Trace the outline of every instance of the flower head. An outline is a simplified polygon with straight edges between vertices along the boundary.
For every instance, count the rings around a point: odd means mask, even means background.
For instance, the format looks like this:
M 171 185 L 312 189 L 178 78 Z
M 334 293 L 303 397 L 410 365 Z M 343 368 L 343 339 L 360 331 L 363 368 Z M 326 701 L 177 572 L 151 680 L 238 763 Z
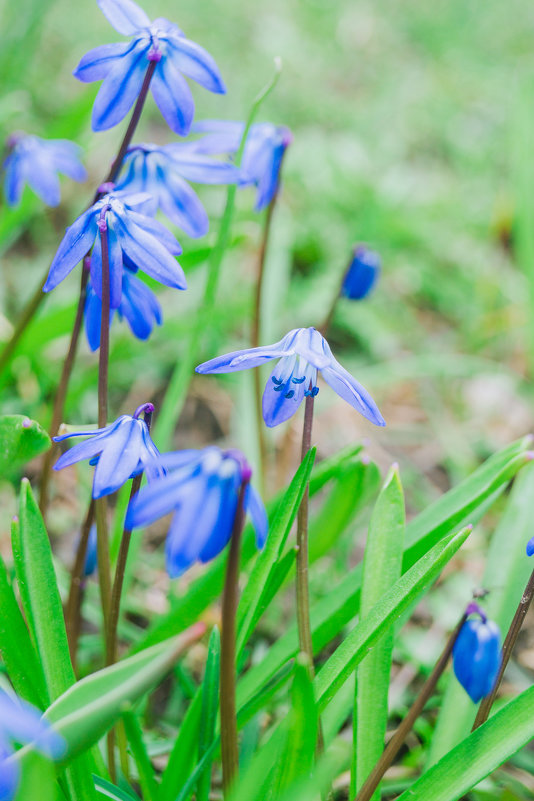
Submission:
M 33 743 L 40 752 L 54 759 L 61 757 L 65 750 L 65 743 L 62 737 L 54 731 L 38 710 L 17 698 L 13 698 L 3 691 L 0 691 L 0 801 L 11 801 L 14 797 L 18 785 L 19 775 L 19 768 L 17 763 L 11 758 L 13 754 L 12 741 L 20 744 Z
M 60 203 L 60 186 L 58 173 L 62 173 L 79 182 L 86 180 L 87 174 L 80 160 L 81 147 L 68 140 L 46 140 L 36 136 L 23 134 L 14 134 L 8 141 L 8 145 L 11 149 L 3 165 L 5 172 L 5 193 L 8 206 L 16 206 L 20 201 L 24 185 L 26 182 L 46 205 L 54 207 Z
M 208 230 L 208 216 L 198 197 L 186 181 L 210 184 L 222 184 L 235 183 L 240 178 L 240 172 L 235 166 L 197 153 L 191 143 L 174 143 L 160 147 L 149 144 L 136 145 L 129 148 L 124 160 L 124 170 L 118 184 L 119 189 L 134 192 L 148 192 L 153 198 L 153 214 L 159 207 L 170 220 L 192 237 L 204 236 Z
M 318 372 L 337 394 L 374 424 L 384 426 L 384 420 L 371 396 L 334 357 L 327 342 L 314 327 L 293 329 L 281 340 L 273 345 L 237 351 L 217 357 L 198 366 L 196 373 L 220 373 L 233 372 L 258 366 L 273 359 L 279 360 L 267 382 L 263 396 L 263 417 L 267 426 L 272 427 L 287 420 L 295 413 L 304 397 L 318 394 L 317 379 Z
M 113 192 L 106 194 L 78 218 L 67 230 L 52 263 L 43 291 L 48 292 L 55 288 L 83 258 L 88 251 L 93 247 L 90 263 L 91 284 L 98 297 L 102 299 L 102 263 L 101 232 L 107 236 L 110 274 L 110 304 L 113 309 L 120 307 L 123 284 L 123 267 L 127 266 L 134 271 L 141 270 L 164 285 L 179 289 L 185 289 L 187 285 L 183 271 L 175 257 L 182 252 L 179 243 L 164 225 L 136 209 L 144 209 L 151 196 L 144 193 Z
M 173 578 L 178 576 L 196 561 L 207 562 L 223 550 L 231 537 L 241 483 L 250 477 L 250 469 L 240 451 L 222 451 L 212 445 L 202 450 L 185 450 L 162 455 L 162 464 L 169 470 L 168 474 L 142 489 L 131 503 L 127 513 L 125 526 L 130 529 L 146 525 L 170 512 L 174 512 L 166 542 L 166 564 L 169 575 Z M 267 518 L 261 499 L 249 484 L 246 489 L 245 504 L 256 531 L 257 547 L 263 547 L 267 533 Z
M 152 290 L 128 269 L 124 269 L 122 277 L 122 291 L 121 300 L 117 312 L 120 319 L 125 318 L 132 332 L 137 339 L 144 340 L 148 339 L 155 325 L 162 325 L 162 313 L 160 304 Z M 98 350 L 100 343 L 102 302 L 88 281 L 85 305 L 85 329 L 88 342 L 92 351 Z M 115 309 L 110 309 L 110 324 L 114 318 Z
M 216 63 L 208 52 L 187 38 L 177 26 L 162 17 L 152 21 L 133 0 L 97 0 L 99 7 L 113 27 L 120 33 L 131 38 L 130 42 L 103 45 L 92 50 L 83 57 L 74 72 L 75 77 L 84 82 L 104 80 L 93 105 L 92 126 L 95 131 L 110 129 L 123 119 L 139 95 L 148 66 L 152 61 L 156 66 L 150 85 L 154 99 L 167 123 L 176 134 L 185 135 L 189 132 L 194 113 L 194 102 L 184 74 L 212 92 L 225 93 L 225 88 Z
M 534 537 L 532 537 L 528 542 L 526 548 L 526 553 L 529 557 L 533 555 L 534 555 Z
M 488 620 L 485 615 L 476 604 L 471 604 L 468 610 L 479 614 L 480 618 L 466 620 L 461 629 L 453 648 L 453 666 L 456 677 L 473 701 L 476 703 L 491 692 L 501 664 L 500 635 L 498 626 L 493 622 Z
M 364 246 L 359 246 L 354 249 L 353 259 L 346 273 L 342 288 L 342 295 L 352 300 L 360 300 L 366 297 L 372 290 L 378 279 L 380 271 L 380 258 L 377 253 Z
M 55 437 L 53 441 L 60 442 L 73 436 L 85 436 L 87 440 L 74 446 L 60 457 L 54 466 L 55 471 L 89 458 L 96 466 L 93 483 L 92 498 L 98 498 L 115 492 L 130 478 L 144 471 L 149 481 L 162 476 L 165 472 L 160 463 L 160 455 L 150 436 L 148 424 L 138 416 L 143 412 L 149 413 L 153 412 L 153 404 L 142 404 L 133 415 L 122 415 L 112 424 L 98 430 L 75 432 Z
M 255 210 L 259 211 L 268 205 L 278 190 L 281 164 L 286 149 L 292 140 L 292 135 L 288 128 L 268 123 L 258 123 L 251 126 L 246 141 L 241 166 L 241 175 L 240 186 L 253 185 L 257 187 Z M 207 120 L 196 123 L 193 127 L 194 132 L 207 134 L 195 143 L 198 152 L 209 154 L 237 153 L 246 126 L 241 122 Z

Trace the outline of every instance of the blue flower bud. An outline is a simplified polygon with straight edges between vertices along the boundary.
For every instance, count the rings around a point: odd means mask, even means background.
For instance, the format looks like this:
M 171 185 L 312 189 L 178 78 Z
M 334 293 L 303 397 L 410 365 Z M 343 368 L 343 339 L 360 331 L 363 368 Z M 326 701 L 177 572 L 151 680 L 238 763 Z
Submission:
M 500 631 L 495 623 L 486 619 L 469 619 L 463 625 L 453 647 L 453 666 L 456 677 L 473 701 L 477 703 L 492 691 L 501 663 Z
M 84 576 L 87 577 L 93 574 L 97 566 L 97 529 L 96 524 L 91 527 L 88 539 L 84 567 Z
M 533 555 L 534 555 L 534 537 L 532 537 L 528 542 L 526 548 L 526 553 L 529 557 Z
M 377 253 L 364 246 L 355 247 L 353 260 L 348 269 L 343 284 L 341 294 L 346 297 L 352 300 L 360 300 L 366 297 L 370 293 L 377 281 L 380 271 L 380 259 Z

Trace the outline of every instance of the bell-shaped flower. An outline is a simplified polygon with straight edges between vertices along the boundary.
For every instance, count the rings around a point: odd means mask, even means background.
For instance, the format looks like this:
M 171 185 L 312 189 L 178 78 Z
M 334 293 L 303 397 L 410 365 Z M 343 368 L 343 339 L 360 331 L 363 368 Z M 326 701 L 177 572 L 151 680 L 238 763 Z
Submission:
M 318 371 L 326 383 L 342 398 L 374 424 L 384 426 L 385 422 L 371 396 L 334 357 L 326 340 L 314 327 L 293 329 L 281 340 L 273 345 L 236 351 L 217 357 L 198 366 L 195 371 L 202 374 L 234 372 L 259 366 L 274 359 L 279 360 L 266 384 L 262 403 L 263 417 L 267 426 L 273 427 L 287 420 L 295 413 L 304 397 L 318 394 L 317 377 Z
M 240 167 L 241 173 L 240 186 L 255 185 L 257 190 L 255 210 L 260 211 L 269 204 L 278 190 L 282 160 L 286 149 L 292 141 L 292 134 L 286 126 L 276 126 L 270 123 L 258 123 L 252 125 L 248 133 Z M 245 128 L 244 122 L 213 120 L 206 120 L 195 123 L 192 130 L 206 135 L 195 142 L 198 153 L 213 154 L 235 154 L 239 147 Z
M 141 340 L 147 340 L 155 326 L 162 324 L 162 312 L 160 304 L 152 290 L 128 269 L 124 269 L 122 280 L 122 292 L 121 301 L 117 310 L 110 309 L 110 326 L 116 310 L 120 319 L 125 319 L 135 337 Z M 87 288 L 84 312 L 85 316 L 85 328 L 87 340 L 92 351 L 98 350 L 100 343 L 102 302 L 94 290 L 89 279 Z
M 341 294 L 346 297 L 352 300 L 360 300 L 364 298 L 371 292 L 377 281 L 380 273 L 380 258 L 377 253 L 364 246 L 360 245 L 354 249 L 353 259 L 349 267 L 346 272 L 342 287 Z
M 115 492 L 129 479 L 144 471 L 149 481 L 164 475 L 165 471 L 160 462 L 160 455 L 150 436 L 149 429 L 146 422 L 138 416 L 143 412 L 154 410 L 152 404 L 142 404 L 133 415 L 122 415 L 113 423 L 103 428 L 92 431 L 84 431 L 74 432 L 54 437 L 56 443 L 72 437 L 82 436 L 87 438 L 84 442 L 78 443 L 60 457 L 54 466 L 56 471 L 88 458 L 91 464 L 96 466 L 93 482 L 92 495 L 95 499 Z
M 41 715 L 39 711 L 27 703 L 17 698 L 13 698 L 4 691 L 0 691 L 0 801 L 12 801 L 16 792 L 19 780 L 19 764 L 12 758 L 14 751 L 11 743 L 24 744 L 32 743 L 38 751 L 53 759 L 59 759 L 67 748 L 64 740 Z
M 143 488 L 132 501 L 127 512 L 125 526 L 130 529 L 144 526 L 169 513 L 174 511 L 166 541 L 166 567 L 171 578 L 177 577 L 196 561 L 206 562 L 212 559 L 222 551 L 231 538 L 237 507 L 239 490 L 245 476 L 250 476 L 250 469 L 243 455 L 236 450 L 224 451 L 212 446 L 201 450 L 186 450 L 161 455 L 162 463 L 168 471 L 167 475 Z M 268 525 L 262 500 L 249 483 L 246 488 L 245 504 L 255 529 L 257 546 L 262 548 L 266 538 Z
M 7 145 L 10 151 L 3 165 L 5 172 L 5 194 L 8 206 L 16 206 L 20 202 L 24 185 L 27 183 L 46 205 L 54 207 L 60 203 L 60 185 L 58 173 L 64 174 L 77 182 L 86 181 L 87 173 L 80 160 L 81 148 L 70 140 L 46 140 L 36 136 L 21 134 L 13 134 L 8 140 Z
M 141 8 L 132 0 L 97 0 L 100 8 L 113 27 L 120 33 L 131 38 L 129 42 L 104 45 L 91 50 L 81 60 L 74 73 L 75 77 L 84 82 L 103 81 L 94 103 L 92 114 L 92 128 L 96 131 L 105 130 L 119 123 L 128 112 L 139 95 L 150 61 L 156 64 L 150 87 L 154 99 L 168 125 L 178 135 L 187 135 L 194 117 L 194 100 L 184 75 L 192 79 L 211 92 L 224 94 L 226 90 L 216 63 L 210 54 L 197 44 L 187 39 L 178 27 L 164 18 L 158 18 L 152 22 Z
M 534 537 L 532 537 L 528 542 L 526 548 L 526 553 L 529 557 L 533 555 L 534 555 Z
M 483 615 L 482 619 L 468 619 L 462 626 L 453 648 L 453 666 L 455 675 L 472 700 L 477 703 L 492 691 L 501 663 L 500 633 L 498 626 Z
M 130 147 L 123 162 L 123 171 L 119 178 L 118 189 L 133 192 L 145 192 L 151 194 L 153 201 L 152 214 L 160 207 L 167 217 L 188 235 L 195 238 L 203 236 L 207 233 L 209 225 L 207 214 L 197 195 L 187 181 L 208 184 L 226 184 L 238 182 L 240 175 L 239 170 L 231 164 L 197 153 L 192 143 L 174 143 L 160 147 L 150 144 L 141 144 Z
M 107 237 L 110 275 L 110 306 L 114 309 L 120 307 L 123 284 L 123 267 L 126 266 L 135 271 L 140 270 L 166 286 L 184 290 L 187 285 L 183 271 L 175 257 L 182 252 L 179 243 L 166 227 L 146 214 L 134 209 L 140 206 L 143 210 L 151 198 L 145 193 L 114 192 L 105 195 L 79 217 L 67 230 L 52 263 L 43 291 L 48 292 L 55 288 L 93 247 L 90 263 L 90 273 L 92 286 L 98 297 L 102 299 L 102 261 L 101 232 Z

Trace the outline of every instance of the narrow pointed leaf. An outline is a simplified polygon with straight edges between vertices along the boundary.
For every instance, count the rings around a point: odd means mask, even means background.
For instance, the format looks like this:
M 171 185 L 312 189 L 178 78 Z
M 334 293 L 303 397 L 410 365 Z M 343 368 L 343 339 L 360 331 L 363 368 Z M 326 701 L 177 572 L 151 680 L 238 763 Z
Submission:
M 198 761 L 202 761 L 215 742 L 215 734 L 219 697 L 220 644 L 220 637 L 218 628 L 214 627 L 211 634 L 208 649 L 205 672 L 202 688 L 202 700 L 198 742 Z M 205 759 L 205 768 L 198 781 L 196 797 L 197 801 L 208 801 L 211 787 L 211 760 Z
M 2 475 L 9 475 L 29 461 L 47 450 L 51 444 L 50 438 L 45 430 L 36 422 L 23 415 L 0 415 L 0 471 Z

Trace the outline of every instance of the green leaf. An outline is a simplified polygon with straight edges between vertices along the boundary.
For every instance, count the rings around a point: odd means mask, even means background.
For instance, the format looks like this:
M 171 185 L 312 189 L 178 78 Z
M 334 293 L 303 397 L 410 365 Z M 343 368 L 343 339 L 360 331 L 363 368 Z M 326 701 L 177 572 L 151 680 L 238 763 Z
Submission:
M 383 752 L 388 714 L 388 696 L 394 637 L 394 631 L 391 627 L 360 663 L 356 675 L 356 692 L 354 722 L 354 751 L 351 781 L 351 797 L 355 796 Z M 365 623 L 367 617 L 398 580 L 401 574 L 405 520 L 404 497 L 397 466 L 392 466 L 374 509 L 370 522 L 364 557 L 360 610 L 360 619 Z M 380 799 L 380 791 L 378 787 L 373 799 Z
M 202 707 L 202 695 L 200 687 L 189 706 L 182 722 L 161 781 L 158 801 L 174 801 L 194 767 L 198 746 L 198 736 Z
M 210 749 L 216 738 L 215 731 L 219 698 L 220 643 L 219 629 L 215 626 L 211 633 L 208 649 L 205 672 L 202 688 L 202 699 L 198 743 L 198 758 L 200 762 Z M 206 760 L 205 768 L 198 781 L 196 797 L 197 801 L 208 801 L 211 785 L 211 760 Z
M 4 562 L 0 559 L 0 641 L 0 652 L 13 686 L 19 696 L 41 709 L 45 708 L 47 704 L 47 696 L 41 664 L 30 639 L 29 634 L 11 585 Z
M 127 739 L 138 771 L 139 781 L 144 801 L 155 801 L 158 793 L 158 786 L 155 780 L 155 773 L 143 741 L 143 732 L 136 716 L 133 711 L 128 710 L 123 713 L 122 719 Z
M 57 781 L 55 768 L 53 762 L 37 752 L 33 752 L 25 762 L 24 768 L 20 773 L 20 779 L 14 801 L 33 801 L 33 799 L 38 799 L 38 801 L 60 801 L 63 797 Z
M 75 678 L 70 659 L 62 606 L 53 565 L 50 543 L 42 518 L 32 493 L 28 479 L 23 479 L 21 483 L 19 518 L 20 531 L 18 544 L 21 551 L 14 554 L 23 605 L 37 651 L 40 657 L 49 698 L 52 702 L 74 684 Z
M 4 476 L 12 474 L 27 462 L 44 452 L 50 447 L 51 442 L 47 433 L 38 423 L 23 415 L 0 415 L 0 474 Z
M 98 776 L 94 776 L 95 787 L 99 798 L 103 797 L 112 799 L 114 801 L 139 801 L 138 796 L 128 793 L 122 789 L 117 787 L 110 782 Z
M 455 801 L 470 791 L 474 786 L 507 760 L 534 737 L 534 687 L 531 687 L 496 713 L 484 724 L 471 734 L 426 772 L 399 797 L 397 801 Z
M 160 644 L 87 676 L 68 690 L 46 711 L 45 716 L 65 739 L 67 744 L 67 753 L 62 761 L 67 762 L 94 744 L 119 718 L 124 709 L 135 702 L 167 673 L 184 650 L 200 637 L 205 629 L 204 624 L 200 623 L 168 642 Z
M 525 552 L 525 546 L 532 533 L 532 499 L 534 495 L 534 465 L 529 465 L 520 472 L 515 480 L 504 511 L 491 540 L 482 585 L 490 591 L 483 604 L 488 617 L 497 623 L 503 633 L 508 629 L 532 569 L 532 564 Z M 428 765 L 432 765 L 469 734 L 476 714 L 476 707 L 451 671 L 428 756 Z
M 404 552 L 403 569 L 407 569 L 418 559 L 419 555 L 456 527 L 455 521 L 459 518 L 468 522 L 475 522 L 480 509 L 487 511 L 487 503 L 510 478 L 531 459 L 528 448 L 532 446 L 532 437 L 524 437 L 493 456 L 457 487 L 444 495 L 409 523 L 406 530 L 406 538 L 410 545 Z M 357 565 L 333 590 L 311 607 L 311 618 L 314 652 L 318 652 L 329 643 L 358 612 L 361 581 L 361 565 Z M 298 638 L 296 626 L 291 626 L 270 648 L 262 661 L 250 669 L 237 685 L 238 705 L 243 703 L 286 662 L 297 653 Z M 424 516 L 424 526 L 419 519 Z M 313 472 L 310 487 L 313 482 Z
M 290 531 L 296 516 L 314 464 L 316 449 L 312 448 L 303 460 L 278 507 L 276 515 L 270 528 L 265 546 L 258 556 L 240 600 L 237 616 L 237 654 L 241 652 L 267 605 L 268 586 L 277 564 L 280 559 Z
M 326 706 L 337 690 L 344 682 L 350 673 L 406 609 L 428 588 L 471 533 L 471 526 L 458 533 L 450 535 L 437 544 L 398 580 L 394 585 L 373 607 L 367 616 L 357 624 L 330 657 L 321 669 L 315 680 L 316 699 L 320 710 Z

